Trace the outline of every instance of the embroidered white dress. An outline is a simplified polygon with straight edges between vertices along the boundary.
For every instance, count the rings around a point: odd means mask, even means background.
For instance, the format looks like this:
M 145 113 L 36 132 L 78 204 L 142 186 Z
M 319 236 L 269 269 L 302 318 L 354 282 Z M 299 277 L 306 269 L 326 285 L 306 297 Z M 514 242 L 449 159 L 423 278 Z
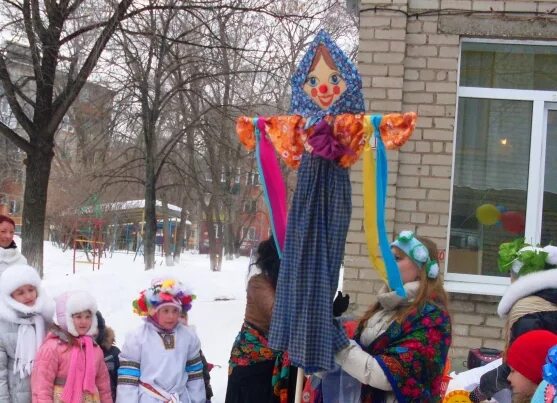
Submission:
M 150 322 L 145 321 L 141 326 L 128 334 L 120 354 L 120 367 L 118 371 L 117 403 L 157 403 L 163 401 L 167 401 L 179 403 L 205 403 L 206 397 L 203 376 L 203 367 L 200 355 L 200 342 L 193 329 L 180 324 L 176 327 L 172 333 L 164 333 Z

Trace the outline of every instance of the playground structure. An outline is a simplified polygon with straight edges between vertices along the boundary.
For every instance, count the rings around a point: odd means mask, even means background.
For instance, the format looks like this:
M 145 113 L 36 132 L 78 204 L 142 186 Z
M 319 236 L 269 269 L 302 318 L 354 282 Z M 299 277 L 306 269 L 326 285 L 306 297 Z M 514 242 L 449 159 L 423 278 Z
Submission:
M 73 251 L 73 274 L 78 264 L 90 264 L 93 270 L 100 270 L 103 253 L 105 258 L 112 257 L 113 253 L 135 253 L 134 260 L 143 253 L 144 204 L 144 200 L 137 200 L 114 203 L 99 204 L 93 199 L 91 203 L 81 208 L 76 214 L 63 216 L 50 228 L 52 241 L 64 250 L 71 247 Z M 174 253 L 176 246 L 177 233 L 181 210 L 178 206 L 168 205 L 168 209 L 164 209 L 161 202 L 157 200 L 156 211 L 157 220 L 156 253 L 164 257 L 164 232 L 170 236 L 169 253 Z M 191 234 L 191 222 L 187 221 L 186 225 Z M 167 231 L 162 230 L 166 222 Z M 190 238 L 190 244 L 185 247 L 193 245 Z
M 92 269 L 94 272 L 96 266 L 100 271 L 101 257 L 104 250 L 105 241 L 104 243 L 103 230 L 105 224 L 104 220 L 96 218 L 80 217 L 81 218 L 76 218 L 73 232 L 73 273 L 75 274 L 76 268 L 76 264 L 81 263 L 92 264 Z M 78 260 L 77 251 L 82 250 L 87 258 L 87 260 Z

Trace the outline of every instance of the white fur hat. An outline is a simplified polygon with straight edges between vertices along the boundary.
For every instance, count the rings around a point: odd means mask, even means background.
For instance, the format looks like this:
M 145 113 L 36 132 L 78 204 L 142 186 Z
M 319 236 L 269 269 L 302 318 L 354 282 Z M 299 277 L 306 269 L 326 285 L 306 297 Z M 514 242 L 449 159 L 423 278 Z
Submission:
M 40 297 L 42 293 L 41 286 L 41 280 L 36 269 L 28 265 L 21 264 L 10 266 L 4 271 L 0 277 L 0 297 L 1 301 L 17 311 L 22 313 L 27 314 L 35 311 L 36 306 L 30 307 L 25 305 L 12 298 L 11 295 L 15 290 L 24 285 L 31 285 L 35 287 L 37 291 L 37 297 Z
M 97 305 L 95 300 L 92 295 L 85 291 L 73 291 L 62 294 L 56 298 L 56 312 L 54 322 L 73 336 L 78 337 L 79 335 L 73 323 L 72 315 L 86 311 L 90 311 L 92 315 L 92 325 L 86 335 L 95 336 L 98 332 L 96 312 L 97 312 Z
M 556 266 L 557 266 L 557 246 L 550 245 L 546 245 L 543 249 L 548 255 L 546 258 L 546 262 L 551 265 Z
M 4 271 L 0 277 L 0 292 L 4 295 L 9 295 L 18 288 L 24 285 L 31 285 L 36 288 L 40 288 L 41 280 L 39 274 L 34 268 L 28 265 L 21 264 L 10 266 Z

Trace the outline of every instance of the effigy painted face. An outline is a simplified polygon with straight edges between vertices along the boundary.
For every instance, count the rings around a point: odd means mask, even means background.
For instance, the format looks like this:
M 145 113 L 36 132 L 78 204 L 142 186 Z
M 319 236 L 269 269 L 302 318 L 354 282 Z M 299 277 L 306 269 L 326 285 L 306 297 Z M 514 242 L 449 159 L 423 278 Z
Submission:
M 346 82 L 337 69 L 329 53 L 325 47 L 320 46 L 316 53 L 305 83 L 303 89 L 313 101 L 317 105 L 324 110 L 328 109 L 342 94 L 346 89 Z

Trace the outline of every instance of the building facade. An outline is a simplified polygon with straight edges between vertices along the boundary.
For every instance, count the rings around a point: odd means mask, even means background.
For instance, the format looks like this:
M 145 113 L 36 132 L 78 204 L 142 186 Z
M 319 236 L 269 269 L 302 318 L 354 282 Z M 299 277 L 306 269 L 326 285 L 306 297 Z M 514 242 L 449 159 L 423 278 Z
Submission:
M 452 357 L 465 357 L 471 347 L 503 348 L 504 321 L 496 315 L 497 304 L 509 283 L 508 276 L 497 269 L 498 244 L 523 236 L 531 243 L 557 243 L 557 75 L 557 1 L 449 0 L 361 0 L 360 5 L 360 23 L 358 67 L 362 77 L 367 111 L 372 114 L 415 110 L 418 114 L 417 128 L 411 139 L 399 151 L 389 152 L 389 182 L 387 209 L 388 229 L 391 235 L 407 228 L 435 241 L 439 248 L 446 289 L 450 292 L 453 327 Z M 353 187 L 353 213 L 345 251 L 344 291 L 354 296 L 354 309 L 361 313 L 372 301 L 381 283 L 370 266 L 363 232 L 362 167 L 360 162 L 351 172 Z M 492 209 L 489 220 L 478 219 L 476 213 L 481 206 Z

